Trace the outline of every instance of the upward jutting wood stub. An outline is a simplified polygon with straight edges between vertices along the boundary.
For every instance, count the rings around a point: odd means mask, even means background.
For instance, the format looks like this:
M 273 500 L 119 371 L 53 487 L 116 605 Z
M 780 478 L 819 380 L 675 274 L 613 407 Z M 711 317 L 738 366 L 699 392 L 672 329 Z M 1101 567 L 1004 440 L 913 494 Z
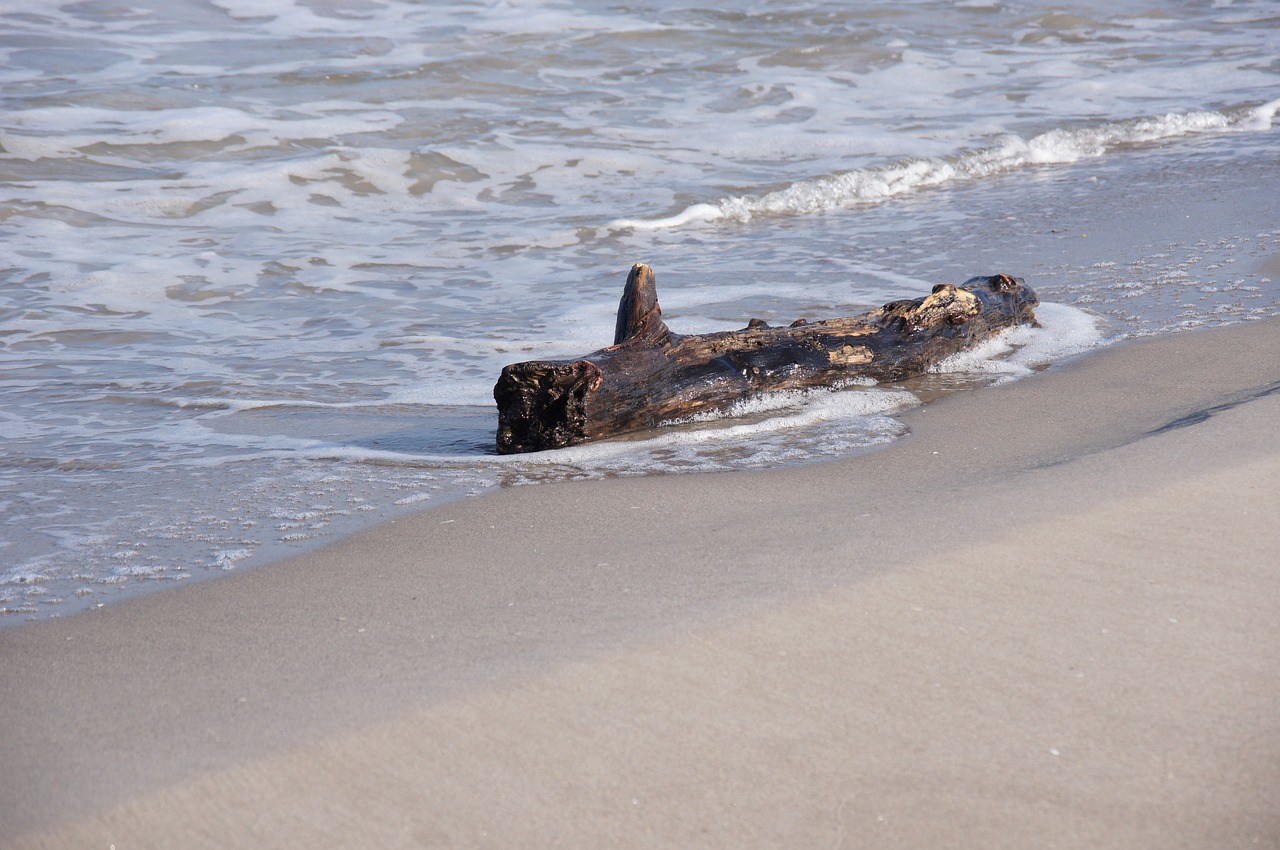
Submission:
M 654 272 L 647 264 L 636 264 L 629 274 L 619 306 L 613 345 L 574 360 L 516 362 L 504 368 L 494 390 L 499 416 L 497 447 L 502 454 L 558 448 L 656 426 L 683 416 L 725 409 L 737 401 L 763 393 L 834 385 L 856 376 L 891 382 L 922 373 L 945 358 L 1015 324 L 1035 324 L 1036 294 L 1020 280 L 1004 274 L 971 278 L 961 285 L 941 284 L 921 298 L 895 301 L 859 317 L 796 322 L 779 328 L 753 318 L 744 329 L 701 335 L 675 335 L 662 320 Z

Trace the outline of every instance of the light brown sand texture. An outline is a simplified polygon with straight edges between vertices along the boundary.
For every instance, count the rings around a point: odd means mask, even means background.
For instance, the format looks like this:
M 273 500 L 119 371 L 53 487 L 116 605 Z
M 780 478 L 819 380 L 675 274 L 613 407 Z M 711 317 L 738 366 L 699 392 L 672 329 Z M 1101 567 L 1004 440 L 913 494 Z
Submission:
M 1275 320 L 1115 347 L 1005 387 L 959 394 L 908 415 L 913 437 L 896 447 L 839 462 L 759 473 L 656 477 L 516 488 L 384 526 L 296 561 L 0 634 L 0 846 L 8 848 L 543 848 L 1280 848 L 1280 451 L 1280 323 Z M 391 602 L 337 594 L 359 578 L 396 591 Z

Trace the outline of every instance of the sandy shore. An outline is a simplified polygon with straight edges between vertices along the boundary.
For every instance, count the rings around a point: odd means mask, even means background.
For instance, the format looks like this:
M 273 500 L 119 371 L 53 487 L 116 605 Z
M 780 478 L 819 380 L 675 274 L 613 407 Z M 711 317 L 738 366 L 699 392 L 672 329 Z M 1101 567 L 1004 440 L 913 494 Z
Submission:
M 1280 454 L 1280 323 L 1275 320 L 1117 347 L 1006 387 L 961 394 L 908 415 L 914 437 L 885 451 L 818 466 L 756 473 L 642 478 L 517 488 L 398 521 L 286 564 L 0 633 L 0 845 L 7 848 L 396 847 L 877 848 L 1219 848 L 1280 846 Z M 361 582 L 397 591 L 366 602 L 337 590 Z

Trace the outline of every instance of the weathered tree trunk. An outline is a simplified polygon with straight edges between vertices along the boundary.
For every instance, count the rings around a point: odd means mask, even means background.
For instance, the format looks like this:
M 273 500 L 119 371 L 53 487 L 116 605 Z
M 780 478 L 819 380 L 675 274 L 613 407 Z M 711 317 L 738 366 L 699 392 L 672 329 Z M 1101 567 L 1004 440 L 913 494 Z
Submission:
M 787 327 L 772 327 L 755 318 L 742 330 L 699 335 L 672 334 L 661 318 L 653 269 L 638 263 L 631 270 L 619 305 L 614 345 L 575 360 L 519 362 L 505 367 L 493 391 L 499 414 L 497 446 L 501 454 L 559 448 L 660 425 L 678 417 L 726 408 L 735 402 L 761 393 L 833 385 L 856 376 L 891 382 L 922 373 L 941 360 L 1011 325 L 1035 322 L 1036 294 L 1020 280 L 1003 274 L 971 278 L 962 285 L 938 284 L 927 297 L 892 302 L 863 316 L 810 322 L 801 319 Z

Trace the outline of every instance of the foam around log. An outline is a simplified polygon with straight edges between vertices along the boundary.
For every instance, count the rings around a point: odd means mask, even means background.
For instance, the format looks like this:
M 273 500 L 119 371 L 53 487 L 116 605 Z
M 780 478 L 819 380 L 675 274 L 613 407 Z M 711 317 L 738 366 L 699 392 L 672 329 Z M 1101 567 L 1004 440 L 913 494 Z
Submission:
M 742 330 L 699 335 L 673 334 L 661 318 L 653 269 L 638 263 L 631 269 L 620 303 L 613 345 L 575 360 L 522 362 L 505 367 L 493 391 L 499 414 L 497 449 L 504 454 L 564 447 L 657 426 L 683 416 L 725 409 L 739 400 L 763 393 L 834 385 L 855 376 L 890 382 L 922 373 L 941 360 L 1010 326 L 1035 323 L 1036 294 L 1019 279 L 1003 274 L 971 278 L 959 286 L 940 284 L 923 298 L 895 301 L 859 317 L 794 322 L 788 327 L 773 327 L 755 318 Z

